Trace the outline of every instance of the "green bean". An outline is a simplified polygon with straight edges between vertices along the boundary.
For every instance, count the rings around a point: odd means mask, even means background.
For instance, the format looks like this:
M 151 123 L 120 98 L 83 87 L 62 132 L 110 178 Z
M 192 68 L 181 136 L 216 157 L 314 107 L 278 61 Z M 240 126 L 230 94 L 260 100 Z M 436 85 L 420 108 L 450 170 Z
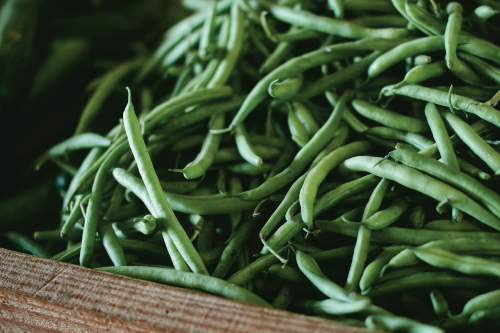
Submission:
M 313 39 L 318 38 L 323 36 L 322 34 L 316 31 L 314 31 L 306 29 L 302 29 L 298 28 L 283 34 L 279 33 L 276 34 L 272 36 L 271 40 L 275 42 L 291 42 L 309 39 Z
M 398 15 L 380 15 L 378 16 L 361 16 L 350 20 L 351 23 L 365 27 L 373 28 L 386 27 L 400 27 L 402 28 L 407 26 L 408 22 L 405 18 Z
M 500 242 L 496 239 L 484 238 L 486 239 L 476 238 L 466 238 L 466 232 L 454 232 L 455 234 L 462 233 L 464 238 L 461 237 L 453 239 L 447 239 L 432 241 L 422 244 L 421 247 L 426 248 L 438 248 L 456 252 L 481 253 L 490 250 L 499 250 Z M 393 258 L 387 265 L 382 272 L 389 267 L 398 267 L 412 265 L 420 262 L 414 253 L 409 250 L 404 250 Z M 480 235 L 485 233 L 478 232 Z M 476 233 L 468 233 L 471 235 Z
M 423 227 L 425 222 L 426 212 L 424 206 L 420 205 L 417 205 L 413 206 L 410 212 L 409 218 L 410 226 L 415 229 L 419 229 Z
M 352 105 L 359 113 L 368 118 L 383 124 L 389 127 L 396 129 L 420 133 L 428 131 L 429 127 L 426 121 L 403 115 L 398 113 L 378 107 L 367 101 L 357 99 L 352 101 Z
M 256 176 L 267 173 L 267 172 L 271 171 L 274 166 L 271 164 L 265 163 L 260 166 L 256 166 L 246 162 L 242 163 L 236 164 L 226 166 L 226 169 L 230 171 L 235 173 L 247 175 Z M 241 193 L 235 196 L 240 197 Z M 246 192 L 241 192 L 244 193 Z
M 156 50 L 155 52 L 144 66 L 137 77 L 135 82 L 139 82 L 149 74 L 172 48 L 180 41 L 185 38 L 187 33 L 203 24 L 205 20 L 206 14 L 205 12 L 198 12 L 183 20 L 173 26 L 166 32 L 164 40 Z M 220 13 L 226 10 L 231 6 L 232 0 L 221 0 L 223 1 L 218 1 L 216 7 L 217 13 Z
M 449 112 L 443 112 L 442 115 L 455 132 L 470 149 L 477 155 L 494 171 L 496 175 L 500 174 L 500 154 L 483 140 L 469 125 L 458 117 Z
M 445 272 L 425 272 L 391 280 L 377 285 L 362 294 L 373 299 L 378 299 L 408 290 L 420 288 L 456 287 L 478 291 L 488 291 L 494 288 L 494 283 L 483 279 L 459 276 Z
M 379 158 L 365 157 L 354 157 L 345 161 L 344 164 L 349 169 L 370 172 L 378 176 L 387 178 L 395 181 L 411 189 L 413 189 L 432 197 L 440 202 L 451 198 L 450 204 L 456 207 L 482 222 L 496 229 L 500 229 L 500 219 L 493 215 L 463 193 L 441 182 L 423 174 L 415 170 L 402 165 L 398 165 L 387 161 L 383 161 Z
M 407 150 L 396 150 L 389 153 L 391 157 L 398 161 L 402 162 L 410 167 L 420 170 L 452 185 L 469 195 L 473 198 L 485 204 L 496 216 L 500 217 L 500 207 L 498 204 L 500 201 L 500 196 L 495 192 L 482 184 L 473 178 L 431 158 L 424 155 L 415 153 Z
M 206 12 L 206 17 L 204 22 L 200 39 L 198 53 L 199 57 L 203 60 L 207 58 L 213 52 L 213 48 L 212 39 L 215 26 L 215 18 L 217 11 L 217 2 L 214 1 L 210 8 Z
M 141 176 L 145 183 L 146 188 L 154 207 L 159 228 L 163 232 L 172 240 L 182 257 L 191 269 L 195 272 L 203 274 L 209 274 L 185 232 L 180 225 L 169 204 L 162 190 L 145 145 L 143 140 L 131 100 L 130 90 L 129 92 L 129 100 L 123 116 L 128 139 Z
M 259 68 L 259 73 L 263 74 L 273 70 L 288 56 L 293 47 L 293 43 L 289 42 L 280 42 L 274 50 Z M 290 32 L 297 30 L 297 27 L 292 26 L 289 31 Z
M 482 324 L 490 326 L 494 326 L 498 325 L 498 322 L 500 318 L 500 306 L 490 308 L 486 309 L 477 311 L 470 316 L 468 323 L 471 324 L 476 325 L 480 325 Z
M 411 250 L 418 258 L 431 265 L 440 268 L 450 269 L 467 274 L 474 274 L 500 276 L 500 264 L 494 261 L 477 257 L 478 256 L 461 255 L 439 248 L 427 248 L 422 247 Z
M 317 261 L 331 261 L 348 259 L 352 258 L 352 255 L 354 251 L 354 245 L 350 245 L 328 250 L 319 252 L 309 253 L 310 256 Z M 380 247 L 372 245 L 370 245 L 369 251 L 371 253 L 379 251 Z
M 329 299 L 320 301 L 312 300 L 300 300 L 294 303 L 297 308 L 309 313 L 320 314 L 341 315 L 359 312 L 367 308 L 371 304 L 366 300 L 361 300 L 353 302 L 348 303 L 339 301 L 334 299 Z
M 207 87 L 210 88 L 218 87 L 224 85 L 233 71 L 237 60 L 240 54 L 244 37 L 243 39 L 244 27 L 243 13 L 237 1 L 234 1 L 231 6 L 229 37 L 226 47 L 226 51 L 224 59 L 221 60 L 218 67 L 211 80 L 207 83 Z
M 439 317 L 444 317 L 448 314 L 449 310 L 449 305 L 446 299 L 445 298 L 443 293 L 438 290 L 435 290 L 431 291 L 430 296 L 433 307 L 435 314 Z
M 434 104 L 428 102 L 425 108 L 425 114 L 435 140 L 444 163 L 454 170 L 459 171 L 460 170 L 457 158 L 454 151 L 452 143 L 450 139 L 446 128 L 443 120 Z
M 432 230 L 418 229 L 408 229 L 396 227 L 388 227 L 384 229 L 375 231 L 372 232 L 372 241 L 406 245 L 422 245 L 431 241 L 442 240 L 451 240 L 459 238 L 478 239 L 484 238 L 487 239 L 500 239 L 500 237 L 497 233 L 491 232 L 462 232 L 458 231 L 450 232 L 444 232 Z M 356 237 L 359 227 L 360 226 L 352 225 L 342 222 L 322 220 L 315 220 L 315 228 L 343 234 L 352 237 Z
M 422 135 L 412 132 L 408 132 L 402 131 L 387 127 L 379 126 L 369 128 L 363 132 L 365 134 L 383 138 L 406 142 L 419 149 L 424 149 L 428 147 L 433 144 L 433 141 Z
M 269 254 L 261 257 L 243 269 L 236 272 L 232 275 L 226 280 L 227 282 L 238 286 L 242 286 L 248 282 L 253 279 L 259 274 L 266 268 L 278 262 L 278 258 L 273 254 Z M 286 246 L 275 252 L 279 254 L 289 250 L 289 246 Z
M 457 46 L 459 33 L 461 29 L 463 18 L 462 19 L 463 8 L 458 2 L 452 2 L 447 5 L 446 10 L 448 14 L 448 20 L 445 31 L 444 37 L 446 54 L 445 58 L 447 63 L 448 68 L 453 72 L 453 68 L 458 59 L 456 53 Z
M 63 241 L 63 242 L 68 240 L 70 241 L 74 241 L 80 239 L 81 239 L 81 234 L 82 236 L 81 230 L 75 228 L 71 230 L 71 232 L 66 235 L 65 238 L 61 237 L 61 233 L 59 228 L 51 230 L 49 230 L 37 231 L 33 233 L 33 236 L 34 240 L 39 241 Z
M 128 267 L 106 267 L 98 268 L 99 271 L 102 271 L 144 280 L 187 288 L 194 288 L 225 297 L 264 306 L 270 307 L 270 305 L 259 297 L 243 288 L 234 285 L 220 279 L 193 273 L 178 271 L 172 269 L 151 267 L 136 267 L 130 266 Z
M 448 106 L 448 93 L 416 85 L 408 85 L 399 88 L 391 87 L 383 94 L 386 96 L 401 95 L 417 99 L 444 106 Z M 500 112 L 489 106 L 480 106 L 478 101 L 458 95 L 452 94 L 451 96 L 453 107 L 466 112 L 472 113 L 485 120 L 498 126 L 500 126 Z
M 378 315 L 373 315 L 366 318 L 365 323 L 366 326 L 371 329 L 388 331 L 391 332 L 432 333 L 444 333 L 445 331 L 441 328 L 417 322 L 408 318 L 396 316 Z
M 198 237 L 197 238 L 197 248 L 198 252 L 202 252 L 208 250 L 213 247 L 212 246 L 212 240 L 214 232 L 214 223 L 212 219 L 210 219 L 206 218 L 203 227 L 200 231 L 200 233 Z
M 263 164 L 262 158 L 257 155 L 250 142 L 250 139 L 245 128 L 244 124 L 241 124 L 235 128 L 235 139 L 238 150 L 242 157 L 249 163 L 260 168 Z
M 359 296 L 349 292 L 328 279 L 322 272 L 315 260 L 308 255 L 301 251 L 296 251 L 296 257 L 297 263 L 299 268 L 314 285 L 323 293 L 327 296 L 333 299 L 346 302 L 353 302 L 365 299 L 360 297 Z
M 374 1 L 368 0 L 346 0 L 344 4 L 346 10 L 359 11 L 357 10 L 364 11 L 368 11 L 366 10 L 375 11 L 388 12 L 392 13 L 397 12 L 394 7 L 390 0 L 378 0 Z
M 444 220 L 437 220 L 431 221 L 426 224 L 422 227 L 429 230 L 448 231 L 486 231 L 484 225 L 477 221 L 469 220 L 463 220 L 459 223 L 455 223 L 452 219 L 446 219 Z
M 115 266 L 126 266 L 127 263 L 124 252 L 120 244 L 120 242 L 110 222 L 102 221 L 98 226 L 98 233 L 102 240 L 103 245 L 109 257 Z
M 478 168 L 470 163 L 464 160 L 459 158 L 458 160 L 460 168 L 461 171 L 475 177 L 483 180 L 487 180 L 491 178 L 491 176 L 487 173 Z
M 294 143 L 290 141 L 283 150 L 283 151 L 278 158 L 272 169 L 267 176 L 267 180 L 273 177 L 282 171 L 290 164 L 290 160 L 292 159 L 295 152 L 295 147 Z M 267 158 L 271 158 L 269 155 Z M 263 156 L 262 153 L 261 156 Z
M 494 81 L 498 84 L 500 84 L 500 69 L 484 61 L 477 57 L 466 52 L 459 51 L 458 56 L 466 61 L 470 65 L 478 72 L 482 75 Z
M 197 188 L 199 184 L 203 181 L 203 177 L 202 176 L 199 180 L 193 181 L 164 181 L 160 180 L 160 184 L 162 188 L 165 192 L 169 192 L 179 194 L 185 194 L 191 192 Z
M 391 49 L 392 47 L 401 43 L 402 39 L 382 39 L 375 38 L 371 39 L 364 39 L 359 41 L 333 45 L 327 47 L 316 51 L 313 51 L 291 59 L 276 68 L 258 82 L 246 98 L 230 125 L 225 131 L 229 131 L 241 123 L 258 104 L 268 96 L 267 90 L 271 82 L 277 79 L 284 79 L 296 76 L 308 69 L 336 60 L 342 59 L 348 56 L 362 54 L 367 50 L 384 50 Z
M 406 73 L 405 78 L 395 87 L 399 87 L 408 84 L 417 84 L 424 81 L 442 76 L 444 76 L 448 72 L 445 61 L 444 60 L 418 65 L 414 67 Z
M 284 216 L 291 205 L 299 199 L 300 190 L 307 175 L 307 172 L 300 177 L 292 184 L 285 197 L 261 230 L 259 234 L 262 239 L 266 240 L 269 234 L 277 225 Z M 316 157 L 310 166 L 313 167 L 318 164 L 321 159 L 335 149 L 343 145 L 348 135 L 348 128 L 342 122 L 334 137 Z
M 204 215 L 227 214 L 239 212 L 252 209 L 257 205 L 258 201 L 248 201 L 240 199 L 236 197 L 228 197 L 222 194 L 204 195 L 199 196 L 189 195 L 183 195 L 166 192 L 162 192 L 170 204 L 173 210 L 184 213 Z M 138 178 L 134 176 L 124 169 L 114 168 L 113 174 L 118 183 L 134 192 L 139 198 L 143 199 L 147 193 L 143 182 Z
M 382 268 L 389 263 L 392 258 L 403 250 L 408 248 L 408 246 L 395 246 L 397 245 L 385 248 L 371 263 L 366 266 L 359 282 L 359 286 L 362 292 L 366 291 L 380 276 L 382 271 Z
M 327 121 L 306 145 L 299 151 L 290 165 L 280 173 L 271 178 L 256 189 L 248 191 L 242 193 L 239 197 L 245 200 L 260 199 L 274 192 L 288 183 L 298 175 L 304 168 L 334 135 L 339 125 L 345 103 L 347 99 L 347 95 L 344 95 L 341 102 L 337 105 Z
M 472 86 L 470 85 L 468 86 L 453 87 L 453 94 L 459 95 L 470 98 L 470 99 L 481 100 L 490 98 L 496 91 L 496 89 L 490 89 L 485 87 Z M 430 88 L 449 93 L 450 86 L 435 86 Z
M 358 26 L 347 21 L 337 20 L 323 16 L 319 16 L 303 10 L 297 11 L 286 7 L 273 4 L 263 0 L 259 0 L 260 3 L 263 3 L 276 18 L 287 23 L 303 27 L 308 29 L 342 37 L 355 39 L 368 38 L 396 38 L 403 37 L 407 35 L 406 29 L 389 28 L 383 29 L 371 29 Z
M 194 147 L 201 146 L 207 137 L 207 135 L 205 134 L 196 134 L 184 138 L 184 140 L 180 140 L 174 143 L 169 149 L 173 152 L 177 152 L 186 150 L 190 149 Z M 153 141 L 154 142 L 156 141 L 156 137 Z
M 303 285 L 308 283 L 301 271 L 297 269 L 290 266 L 284 266 L 280 264 L 274 264 L 267 269 L 267 272 L 271 275 L 279 277 L 289 282 L 294 282 L 292 283 Z
M 418 55 L 413 58 L 413 66 L 417 66 L 416 67 L 424 64 L 428 64 L 432 62 L 432 57 L 422 54 L 423 55 Z
M 211 166 L 215 157 L 215 154 L 220 144 L 221 139 L 221 135 L 208 132 L 203 142 L 202 148 L 199 153 L 194 160 L 189 163 L 182 169 L 170 169 L 170 171 L 178 172 L 182 172 L 186 179 L 193 179 L 201 177 L 205 174 L 206 170 Z M 224 114 L 220 114 L 212 117 L 212 121 L 211 128 L 215 129 L 222 128 L 225 119 Z
M 195 45 L 199 43 L 203 29 L 204 28 L 200 28 L 192 31 L 188 34 L 185 39 L 181 40 L 178 44 L 173 47 L 171 51 L 167 53 L 161 61 L 160 68 L 162 70 L 168 70 L 180 59 L 188 54 L 190 49 L 192 49 Z M 219 19 L 216 23 L 218 25 L 223 21 Z
M 100 218 L 101 205 L 105 183 L 112 168 L 121 156 L 129 150 L 128 142 L 124 142 L 111 152 L 99 168 L 96 175 L 92 188 L 92 192 L 88 201 L 88 204 L 86 212 L 84 230 L 82 240 L 82 249 L 80 255 L 80 265 L 87 267 L 90 265 L 94 251 L 95 240 L 96 234 L 101 217 Z
M 344 18 L 344 4 L 342 0 L 328 0 L 328 5 L 331 10 L 333 10 L 335 18 L 342 19 Z
M 326 177 L 339 163 L 348 158 L 354 156 L 364 153 L 371 149 L 371 145 L 366 141 L 357 141 L 339 148 L 335 150 L 326 156 L 313 168 L 309 172 L 300 191 L 300 203 L 302 220 L 310 227 L 312 227 L 313 219 L 313 203 L 316 197 L 318 187 Z
M 93 133 L 81 133 L 59 143 L 55 145 L 48 150 L 44 153 L 37 159 L 36 168 L 38 170 L 43 162 L 52 157 L 65 155 L 69 152 L 77 150 L 90 148 L 97 147 L 108 147 L 110 144 L 110 140 L 97 134 Z
M 241 182 L 239 177 L 233 176 L 232 178 L 231 176 L 229 183 L 230 183 L 229 190 L 229 195 L 235 195 L 241 193 L 243 190 L 243 186 Z M 243 217 L 242 211 L 237 213 L 234 213 L 229 215 L 230 224 L 231 228 L 231 234 L 229 239 L 231 239 L 232 238 L 237 227 L 241 221 Z
M 294 142 L 296 142 L 299 147 L 302 148 L 309 142 L 311 138 L 306 128 L 292 108 L 289 105 L 289 110 L 287 114 L 288 126 Z
M 187 93 L 183 95 L 169 100 L 157 106 L 143 118 L 145 123 L 144 132 L 149 133 L 151 129 L 158 125 L 169 117 L 173 116 L 183 110 L 187 107 L 194 104 L 201 103 L 230 95 L 233 91 L 228 87 L 219 87 L 221 88 L 201 89 L 195 92 Z M 119 136 L 112 144 L 104 154 L 103 154 L 78 178 L 73 187 L 70 186 L 71 191 L 68 190 L 66 197 L 69 203 L 75 193 L 82 192 L 90 186 L 97 170 L 110 153 L 115 148 L 127 140 L 125 136 Z M 109 133 L 114 133 L 114 129 Z
M 2 234 L 7 239 L 21 248 L 31 252 L 33 255 L 44 258 L 49 258 L 50 256 L 44 248 L 38 244 L 33 240 L 17 232 L 13 231 L 9 231 Z
M 373 187 L 377 184 L 379 180 L 376 176 L 372 175 L 368 175 L 346 183 L 328 192 L 324 195 L 314 204 L 313 209 L 313 219 L 320 214 L 346 199 L 354 195 L 362 192 Z
M 268 92 L 271 97 L 279 99 L 288 99 L 293 98 L 296 93 L 300 90 L 303 84 L 303 74 L 298 75 L 298 76 L 281 80 L 278 79 L 271 82 L 268 89 Z
M 354 223 L 372 230 L 379 230 L 388 226 L 398 220 L 404 212 L 405 212 L 409 205 L 407 202 L 400 198 L 397 198 L 390 206 L 383 210 L 379 211 L 375 213 L 370 217 L 361 222 L 355 222 L 344 220 L 345 222 L 350 223 Z
M 259 144 L 271 146 L 280 149 L 284 149 L 288 142 L 289 141 L 279 137 L 271 137 L 255 133 L 249 133 L 250 142 L 254 144 Z
M 446 27 L 446 24 L 423 8 L 413 3 L 404 3 L 403 6 L 407 16 L 408 20 L 413 23 L 416 27 L 424 33 L 430 36 L 435 35 L 444 35 Z
M 234 233 L 230 239 L 229 243 L 225 248 L 215 269 L 211 276 L 220 278 L 224 277 L 240 253 L 247 240 L 258 221 L 258 219 L 254 218 L 251 213 L 247 213 L 245 217 L 236 230 L 233 231 Z
M 373 78 L 390 68 L 395 64 L 408 58 L 423 53 L 438 51 L 444 50 L 444 41 L 442 36 L 434 36 L 430 37 L 425 37 L 403 43 L 381 55 L 368 67 L 368 77 Z
M 141 233 L 145 235 L 150 235 L 156 232 L 156 218 L 149 214 L 141 218 L 137 218 L 132 221 L 113 223 L 113 228 L 122 232 L 132 231 L 136 231 Z
M 184 89 L 182 89 L 181 93 L 185 93 L 189 91 L 193 91 L 207 86 L 208 83 L 212 78 L 218 67 L 221 62 L 221 57 L 217 56 L 212 58 L 205 67 L 201 73 L 200 73 L 187 84 Z M 230 19 L 228 15 L 221 16 L 222 21 L 217 43 L 212 49 L 212 53 L 218 52 L 219 53 L 226 48 L 229 37 Z
M 75 225 L 78 221 L 83 216 L 82 211 L 82 206 L 87 204 L 89 199 L 90 195 L 85 196 L 81 195 L 76 196 L 74 204 L 68 217 L 64 223 L 61 228 L 60 235 L 62 237 L 64 237 L 72 231 Z
M 476 7 L 471 17 L 472 20 L 480 20 L 484 22 L 493 16 L 499 13 L 500 13 L 500 11 L 498 8 L 496 9 L 486 5 Z
M 306 129 L 308 134 L 312 136 L 318 131 L 319 131 L 320 127 L 315 119 L 313 115 L 313 113 L 307 106 L 302 103 L 298 102 L 294 102 L 293 101 L 292 106 L 297 116 Z
M 104 76 L 98 87 L 83 110 L 74 134 L 77 135 L 88 131 L 88 128 L 94 120 L 106 99 L 116 87 L 116 86 L 121 79 L 132 71 L 138 68 L 144 64 L 144 59 L 139 58 L 134 60 L 123 63 L 114 68 Z
M 238 153 L 237 147 L 228 147 L 226 148 L 221 148 L 216 152 L 214 160 L 214 164 L 219 164 L 231 162 L 240 161 L 244 158 Z M 253 148 L 256 154 L 256 155 L 260 156 L 265 159 L 273 159 L 278 157 L 282 154 L 281 150 L 271 146 L 261 145 L 254 145 Z
M 286 309 L 292 299 L 294 295 L 294 291 L 291 283 L 287 282 L 285 282 L 281 288 L 278 294 L 272 303 L 272 307 L 279 309 Z
M 150 130 L 164 122 L 165 120 L 177 115 L 187 107 L 193 105 L 195 105 L 221 98 L 229 97 L 232 93 L 232 89 L 228 87 L 216 87 L 212 88 L 206 88 L 184 94 L 168 100 L 158 105 L 143 117 L 145 124 L 144 132 L 149 134 Z
M 76 174 L 74 175 L 66 192 L 66 194 L 63 200 L 63 210 L 66 210 L 72 198 L 72 194 L 74 194 L 77 188 L 80 181 L 84 175 L 90 167 L 100 156 L 103 152 L 103 148 L 92 148 L 88 154 L 82 162 Z
M 371 235 L 371 229 L 361 225 L 358 231 L 354 252 L 350 269 L 349 271 L 345 288 L 349 291 L 355 291 L 360 282 L 368 253 Z M 382 178 L 373 191 L 364 210 L 362 218 L 363 222 L 367 221 L 379 210 L 383 198 L 389 184 L 389 180 Z
M 475 297 L 467 302 L 464 307 L 462 312 L 452 318 L 459 318 L 474 314 L 475 312 L 495 307 L 500 306 L 500 290 L 495 290 Z
M 335 72 L 331 74 L 323 76 L 322 78 L 305 86 L 294 98 L 296 100 L 304 100 L 309 99 L 335 87 L 340 87 L 348 82 L 357 78 L 364 74 L 367 69 L 380 54 L 380 51 L 374 51 L 359 61 Z

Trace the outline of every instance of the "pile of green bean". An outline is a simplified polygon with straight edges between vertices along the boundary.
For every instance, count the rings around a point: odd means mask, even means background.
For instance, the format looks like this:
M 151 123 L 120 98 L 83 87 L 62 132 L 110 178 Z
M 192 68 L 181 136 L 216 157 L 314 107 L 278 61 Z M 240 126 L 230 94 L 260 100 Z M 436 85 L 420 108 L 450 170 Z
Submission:
M 34 254 L 126 276 L 203 291 L 239 300 L 313 315 L 388 332 L 492 331 L 500 326 L 500 194 L 497 177 L 500 172 L 500 112 L 494 108 L 500 99 L 500 1 L 489 0 L 452 2 L 432 0 L 273 0 L 184 0 L 184 5 L 196 12 L 169 29 L 154 53 L 120 64 L 93 84 L 94 92 L 82 114 L 74 136 L 48 150 L 37 162 L 37 166 L 51 160 L 73 177 L 63 196 L 61 224 L 56 229 L 36 232 L 34 241 L 13 232 L 6 234 Z M 106 99 L 117 87 L 124 91 L 130 87 L 122 119 L 106 134 L 91 133 Z M 91 149 L 81 162 L 72 151 Z

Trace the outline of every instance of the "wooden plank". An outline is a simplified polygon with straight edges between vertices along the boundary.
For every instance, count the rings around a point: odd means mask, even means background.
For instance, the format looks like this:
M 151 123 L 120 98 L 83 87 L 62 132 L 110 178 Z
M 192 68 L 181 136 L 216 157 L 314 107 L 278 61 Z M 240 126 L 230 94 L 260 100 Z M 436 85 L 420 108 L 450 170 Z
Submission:
M 289 333 L 316 332 L 354 333 L 373 332 L 362 328 L 274 309 L 266 308 L 187 290 L 113 275 L 73 265 L 0 249 L 0 332 L 173 332 L 177 333 L 190 332 L 225 333 L 230 332 Z

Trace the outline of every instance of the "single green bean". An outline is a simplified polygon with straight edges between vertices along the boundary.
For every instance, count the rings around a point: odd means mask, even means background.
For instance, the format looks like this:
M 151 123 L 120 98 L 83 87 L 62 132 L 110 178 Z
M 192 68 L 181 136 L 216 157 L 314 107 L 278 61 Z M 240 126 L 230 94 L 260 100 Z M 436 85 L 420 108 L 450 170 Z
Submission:
M 327 296 L 334 299 L 341 301 L 348 302 L 353 302 L 361 300 L 359 296 L 349 292 L 343 288 L 339 286 L 327 278 L 321 270 L 319 266 L 315 260 L 305 253 L 301 251 L 296 251 L 296 257 L 297 263 L 299 268 L 314 285 L 323 293 Z
M 288 99 L 293 98 L 296 93 L 302 88 L 303 82 L 303 75 L 301 74 L 296 77 L 289 78 L 282 80 L 277 79 L 271 82 L 268 89 L 268 92 L 271 97 L 279 99 Z
M 295 10 L 286 7 L 273 4 L 263 0 L 259 0 L 260 3 L 263 3 L 276 18 L 282 21 L 312 30 L 321 32 L 346 38 L 360 39 L 365 38 L 400 38 L 408 35 L 408 31 L 405 29 L 392 28 L 380 29 L 372 29 L 358 26 L 347 21 L 333 19 L 325 16 L 321 16 L 302 10 Z
M 477 240 L 482 238 L 499 240 L 500 236 L 495 232 L 474 232 L 462 231 L 445 232 L 433 230 L 417 229 L 409 229 L 397 227 L 388 227 L 381 230 L 373 231 L 371 239 L 377 242 L 381 242 L 405 245 L 422 245 L 431 241 L 444 240 L 451 240 L 459 238 L 473 239 Z M 359 227 L 360 226 L 352 225 L 342 222 L 322 220 L 315 220 L 315 228 L 342 234 L 353 237 L 356 237 Z
M 458 189 L 464 192 L 485 205 L 498 217 L 500 217 L 500 197 L 496 192 L 485 186 L 475 179 L 444 164 L 424 155 L 406 150 L 396 150 L 389 153 L 392 158 L 403 163 L 408 166 L 417 169 L 446 182 L 454 186 Z
M 227 214 L 239 212 L 252 209 L 258 204 L 258 201 L 248 201 L 240 199 L 236 197 L 229 197 L 221 194 L 203 195 L 199 196 L 189 195 L 183 195 L 166 192 L 162 192 L 170 204 L 173 210 L 184 213 L 204 215 Z M 147 200 L 145 200 L 147 192 L 144 183 L 139 179 L 126 170 L 118 168 L 114 168 L 113 175 L 119 184 L 133 191 L 147 206 Z
M 106 267 L 98 268 L 98 270 L 115 274 L 128 276 L 128 277 L 187 288 L 194 288 L 225 297 L 255 304 L 263 306 L 270 307 L 270 304 L 254 294 L 245 289 L 220 279 L 205 275 L 179 271 L 166 268 L 147 267 L 133 266 L 126 267 Z
M 418 258 L 431 265 L 440 268 L 450 269 L 467 274 L 474 274 L 500 276 L 500 263 L 475 256 L 456 254 L 450 251 L 434 247 L 431 248 L 427 247 L 421 247 L 411 250 Z
M 131 100 L 131 95 L 129 90 L 129 100 L 124 112 L 123 117 L 128 139 L 141 176 L 145 183 L 146 188 L 157 214 L 156 218 L 159 225 L 159 229 L 167 234 L 172 241 L 184 260 L 195 273 L 208 274 L 208 272 L 185 232 L 180 225 L 167 200 L 164 195 L 141 134 L 139 126 Z
M 110 153 L 97 172 L 93 185 L 86 212 L 84 230 L 82 238 L 82 249 L 80 255 L 80 263 L 82 266 L 89 267 L 93 255 L 97 229 L 101 219 L 100 215 L 101 211 L 101 204 L 104 192 L 104 186 L 113 166 L 114 166 L 120 157 L 129 150 L 128 142 L 123 142 L 115 149 Z
M 356 141 L 335 150 L 326 156 L 313 168 L 309 172 L 300 191 L 300 203 L 302 220 L 310 227 L 312 227 L 313 219 L 313 203 L 316 198 L 317 190 L 319 186 L 330 172 L 341 162 L 350 157 L 365 153 L 372 148 L 368 141 Z
M 429 127 L 426 121 L 407 116 L 385 109 L 378 107 L 367 101 L 357 99 L 352 101 L 352 105 L 355 109 L 357 111 L 364 116 L 392 128 L 402 130 L 419 133 L 425 132 L 429 130 Z
M 500 174 L 500 153 L 499 153 L 482 139 L 468 124 L 457 116 L 449 112 L 442 112 L 443 117 L 467 146 L 477 155 L 494 171 L 495 175 Z

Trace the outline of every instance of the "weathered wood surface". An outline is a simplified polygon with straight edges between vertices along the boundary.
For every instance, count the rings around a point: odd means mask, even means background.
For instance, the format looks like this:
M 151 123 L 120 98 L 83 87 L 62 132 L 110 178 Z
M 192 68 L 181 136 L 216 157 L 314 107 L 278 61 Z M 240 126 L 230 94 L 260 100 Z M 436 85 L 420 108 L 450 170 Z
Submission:
M 0 331 L 4 333 L 11 332 L 155 332 L 218 332 L 301 333 L 310 332 L 361 333 L 370 331 L 356 327 L 274 309 L 265 308 L 183 289 L 146 282 L 95 271 L 77 266 L 0 249 Z

